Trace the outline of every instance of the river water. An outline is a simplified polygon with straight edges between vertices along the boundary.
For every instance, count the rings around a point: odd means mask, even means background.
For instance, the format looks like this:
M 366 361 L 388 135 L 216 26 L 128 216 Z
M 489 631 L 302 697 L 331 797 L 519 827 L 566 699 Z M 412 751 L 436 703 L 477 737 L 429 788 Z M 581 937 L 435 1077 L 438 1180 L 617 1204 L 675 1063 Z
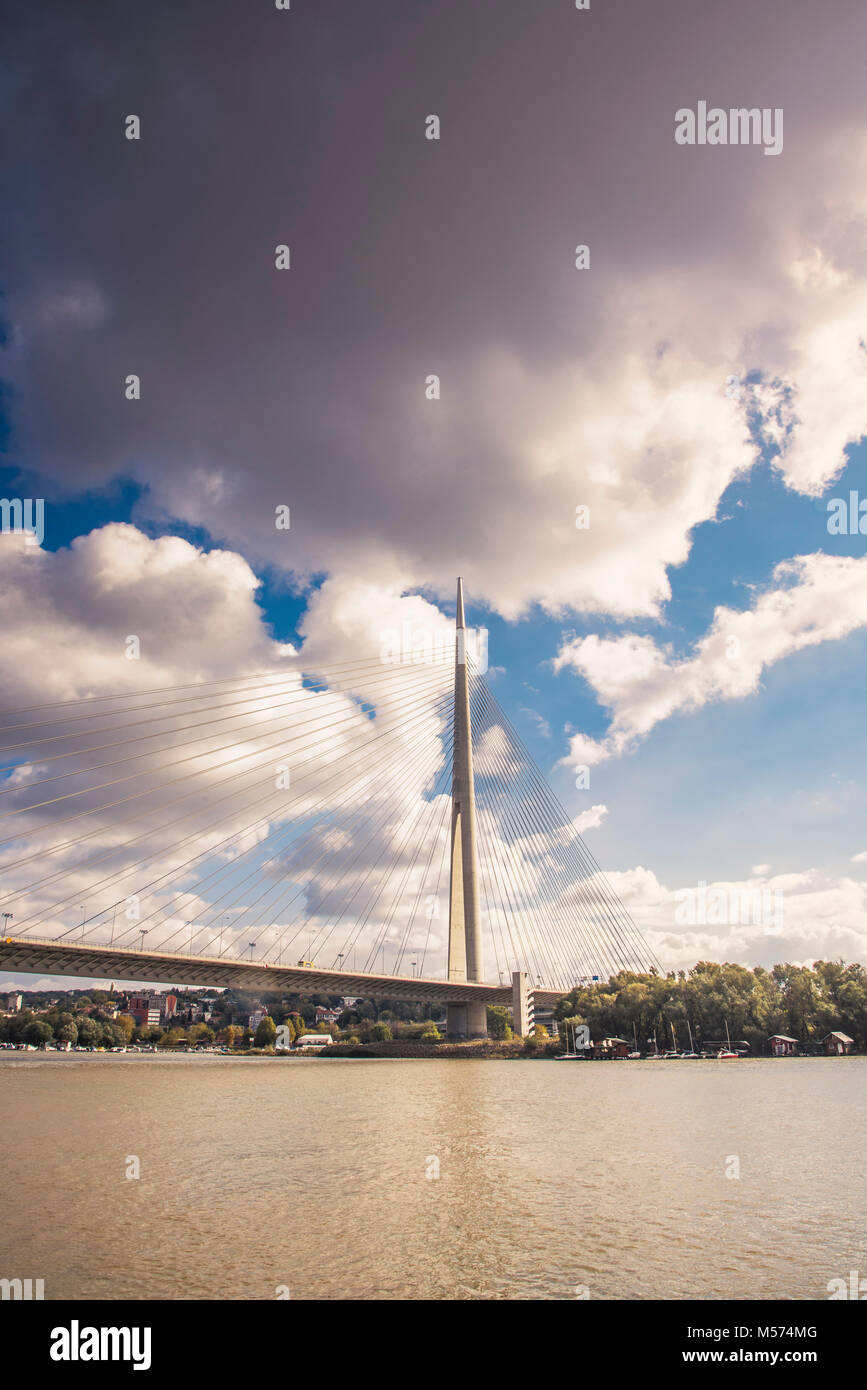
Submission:
M 337 1299 L 565 1299 L 722 1298 L 827 1299 L 829 1280 L 867 1273 L 865 1178 L 867 1058 L 594 1063 L 544 1061 L 251 1059 L 146 1055 L 6 1053 L 0 1059 L 4 1209 L 0 1241 L 0 1277 L 44 1278 L 46 1299 L 271 1299 L 278 1297 Z M 134 1157 L 141 1176 L 127 1178 Z

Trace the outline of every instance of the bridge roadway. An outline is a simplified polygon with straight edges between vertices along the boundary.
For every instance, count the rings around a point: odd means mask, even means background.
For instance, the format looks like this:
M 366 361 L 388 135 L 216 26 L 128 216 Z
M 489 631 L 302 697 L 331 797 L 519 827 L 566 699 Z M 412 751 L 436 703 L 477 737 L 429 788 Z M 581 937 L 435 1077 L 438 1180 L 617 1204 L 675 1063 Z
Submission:
M 0 938 L 0 970 L 55 976 L 64 975 L 98 979 L 181 985 L 236 988 L 249 991 L 278 990 L 294 993 L 335 995 L 425 1003 L 465 1003 L 474 1001 L 512 1006 L 512 985 L 499 985 L 329 970 L 316 967 L 293 967 L 234 959 L 104 946 L 93 946 L 54 941 L 6 937 Z M 544 1006 L 556 1002 L 563 992 L 539 988 L 533 990 L 533 1001 Z

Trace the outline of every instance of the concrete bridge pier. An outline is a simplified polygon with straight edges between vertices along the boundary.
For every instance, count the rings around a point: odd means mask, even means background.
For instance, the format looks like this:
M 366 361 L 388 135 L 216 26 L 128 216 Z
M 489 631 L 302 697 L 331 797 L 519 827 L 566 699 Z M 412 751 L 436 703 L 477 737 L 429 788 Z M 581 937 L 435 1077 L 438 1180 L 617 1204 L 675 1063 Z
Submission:
M 529 1037 L 534 1033 L 533 1017 L 533 999 L 529 988 L 527 972 L 515 971 L 512 975 L 512 1006 L 513 1028 L 515 1034 L 521 1037 Z
M 474 1001 L 467 1003 L 451 1003 L 447 1005 L 447 1014 L 446 1035 L 448 1041 L 464 1041 L 470 1039 L 487 1037 L 487 1004 Z

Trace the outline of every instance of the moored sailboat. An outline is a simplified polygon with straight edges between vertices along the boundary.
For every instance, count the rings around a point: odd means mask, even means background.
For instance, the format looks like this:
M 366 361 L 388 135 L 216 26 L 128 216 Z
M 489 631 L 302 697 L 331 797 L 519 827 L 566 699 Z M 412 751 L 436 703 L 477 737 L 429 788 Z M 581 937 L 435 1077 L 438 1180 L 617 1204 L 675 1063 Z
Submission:
M 717 1060 L 722 1060 L 735 1059 L 739 1057 L 739 1053 L 731 1049 L 731 1043 L 728 1022 L 726 1018 L 725 1022 L 727 1042 L 727 1049 L 720 1049 L 717 1055 Z

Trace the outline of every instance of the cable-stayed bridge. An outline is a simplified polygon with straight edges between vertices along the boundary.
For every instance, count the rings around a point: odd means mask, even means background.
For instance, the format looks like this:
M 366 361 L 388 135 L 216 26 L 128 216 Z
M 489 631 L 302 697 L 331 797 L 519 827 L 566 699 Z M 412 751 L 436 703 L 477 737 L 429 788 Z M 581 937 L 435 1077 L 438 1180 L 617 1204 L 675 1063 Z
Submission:
M 550 1002 L 584 978 L 656 966 L 651 952 L 499 705 L 475 660 L 459 582 L 454 643 L 426 644 L 330 666 L 312 664 L 304 653 L 265 673 L 7 711 L 0 718 L 0 912 L 4 913 L 0 968 L 42 974 L 412 1000 L 445 1004 L 450 1036 L 483 1036 L 488 1003 L 507 1003 L 524 1016 L 528 996 Z

